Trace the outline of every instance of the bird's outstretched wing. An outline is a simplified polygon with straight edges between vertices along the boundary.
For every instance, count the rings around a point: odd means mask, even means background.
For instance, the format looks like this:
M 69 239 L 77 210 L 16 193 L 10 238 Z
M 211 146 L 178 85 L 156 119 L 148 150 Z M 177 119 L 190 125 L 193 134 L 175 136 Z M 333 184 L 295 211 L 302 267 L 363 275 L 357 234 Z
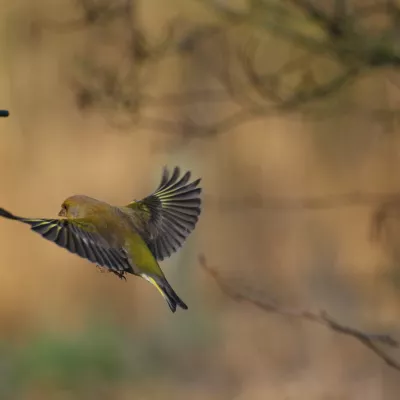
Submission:
M 95 229 L 91 224 L 84 220 L 76 219 L 77 220 L 59 219 L 38 219 L 18 217 L 5 210 L 0 207 L 0 216 L 10 219 L 16 220 L 30 225 L 31 229 L 39 234 L 44 238 L 55 243 L 60 246 L 77 255 L 101 266 L 106 267 L 120 276 L 125 272 L 133 272 L 128 260 L 123 250 L 110 247 L 106 241 Z
M 171 176 L 166 168 L 164 169 L 161 181 L 155 192 L 141 200 L 130 203 L 127 207 L 135 211 L 136 216 L 140 218 L 144 223 L 138 225 L 138 230 L 156 259 L 161 260 L 170 256 L 180 248 L 188 236 L 194 229 L 201 211 L 201 200 L 200 198 L 201 188 L 196 187 L 200 184 L 201 178 L 189 183 L 191 175 L 190 171 L 186 172 L 181 178 L 179 167 L 175 167 Z

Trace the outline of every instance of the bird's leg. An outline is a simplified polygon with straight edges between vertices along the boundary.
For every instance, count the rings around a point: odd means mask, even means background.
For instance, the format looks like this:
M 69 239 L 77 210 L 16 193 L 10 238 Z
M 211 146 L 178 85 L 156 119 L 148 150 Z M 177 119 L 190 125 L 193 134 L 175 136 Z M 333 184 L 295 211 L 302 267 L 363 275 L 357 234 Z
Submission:
M 110 270 L 108 271 L 112 272 L 116 275 L 122 280 L 122 279 L 126 281 L 125 273 L 124 271 L 120 271 Z
M 111 271 L 114 272 L 121 280 L 125 280 L 126 281 L 125 273 L 123 270 L 122 272 L 116 271 Z

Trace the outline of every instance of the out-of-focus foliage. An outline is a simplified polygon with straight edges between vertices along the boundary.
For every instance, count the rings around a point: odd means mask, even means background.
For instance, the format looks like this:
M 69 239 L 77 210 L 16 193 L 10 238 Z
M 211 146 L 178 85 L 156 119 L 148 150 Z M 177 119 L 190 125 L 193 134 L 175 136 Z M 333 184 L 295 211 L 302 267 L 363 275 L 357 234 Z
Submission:
M 76 52 L 78 59 L 71 77 L 78 107 L 82 109 L 97 108 L 117 126 L 131 128 L 136 125 L 149 129 L 206 138 L 232 129 L 254 119 L 278 113 L 295 113 L 299 111 L 309 118 L 331 118 L 350 113 L 361 113 L 365 118 L 378 120 L 387 127 L 397 121 L 398 113 L 396 109 L 366 106 L 362 104 L 340 104 L 333 99 L 342 89 L 383 68 L 392 68 L 394 72 L 400 63 L 398 40 L 398 5 L 393 1 L 377 3 L 338 0 L 324 3 L 306 0 L 227 2 L 202 0 L 196 2 L 208 18 L 189 20 L 179 14 L 157 29 L 157 40 L 142 23 L 138 2 L 127 0 L 94 2 L 81 0 L 78 4 L 81 16 L 78 21 L 61 24 L 41 24 L 45 27 L 76 29 L 78 24 L 90 33 L 83 49 Z M 170 62 L 180 63 L 192 57 L 200 68 L 206 68 L 212 80 L 211 86 L 199 85 L 183 92 L 177 91 L 175 83 L 169 88 L 173 93 L 166 93 L 159 71 Z M 167 108 L 168 115 L 177 108 L 206 103 L 225 103 L 231 111 L 224 117 L 204 125 L 196 117 L 160 118 L 160 109 Z M 271 52 L 279 56 L 271 58 Z

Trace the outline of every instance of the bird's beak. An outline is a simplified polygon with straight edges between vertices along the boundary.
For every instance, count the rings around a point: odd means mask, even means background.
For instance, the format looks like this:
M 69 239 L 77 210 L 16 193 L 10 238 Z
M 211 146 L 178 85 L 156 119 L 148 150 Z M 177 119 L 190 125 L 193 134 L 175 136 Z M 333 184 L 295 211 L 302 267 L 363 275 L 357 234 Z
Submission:
M 59 213 L 58 212 L 58 216 L 63 217 L 65 217 L 66 216 L 65 209 L 61 209 Z

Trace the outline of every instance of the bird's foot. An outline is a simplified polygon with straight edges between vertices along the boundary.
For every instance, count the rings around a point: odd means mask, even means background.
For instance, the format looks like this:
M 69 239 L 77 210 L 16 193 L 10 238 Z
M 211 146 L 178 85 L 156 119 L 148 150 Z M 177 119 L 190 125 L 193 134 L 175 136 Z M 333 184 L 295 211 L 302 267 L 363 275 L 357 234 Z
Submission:
M 118 277 L 122 280 L 127 281 L 126 277 L 124 272 L 122 272 L 118 274 Z
M 111 270 L 112 272 L 118 276 L 121 280 L 125 280 L 126 282 L 125 272 L 123 271 L 117 271 Z

